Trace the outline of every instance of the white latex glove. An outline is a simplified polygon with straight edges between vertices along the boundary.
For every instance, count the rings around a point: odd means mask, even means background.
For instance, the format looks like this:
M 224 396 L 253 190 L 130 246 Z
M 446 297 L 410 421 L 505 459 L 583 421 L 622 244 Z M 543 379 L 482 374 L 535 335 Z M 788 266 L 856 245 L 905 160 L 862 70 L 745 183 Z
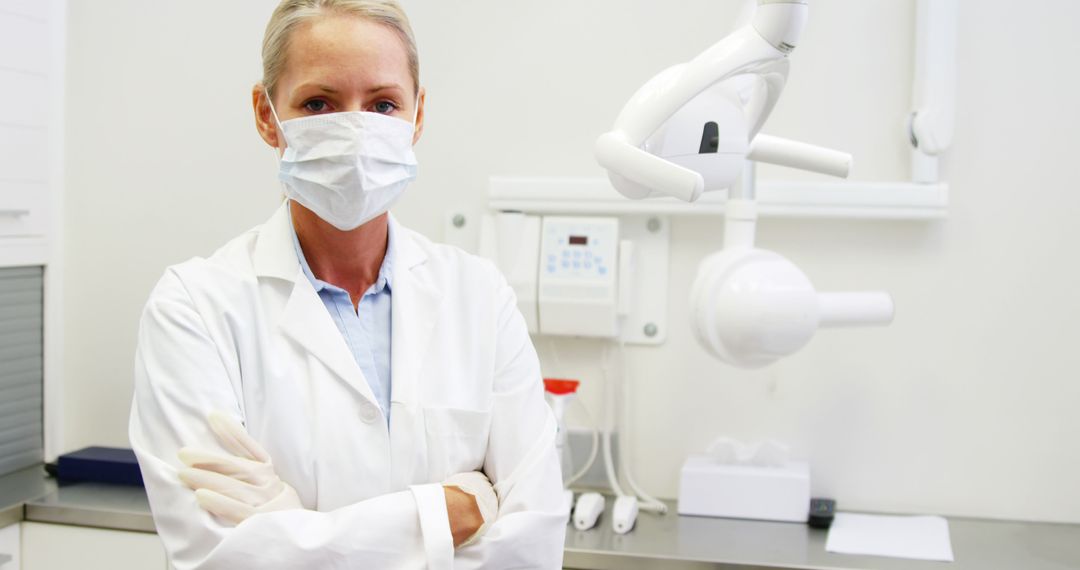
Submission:
M 236 525 L 258 513 L 304 508 L 295 490 L 279 478 L 274 469 L 269 455 L 259 443 L 254 440 L 237 420 L 225 413 L 214 411 L 208 417 L 209 424 L 223 447 L 234 455 L 224 455 L 186 447 L 179 450 L 178 457 L 188 467 L 179 471 L 180 480 L 194 491 L 199 505 L 210 513 Z
M 473 496 L 484 521 L 480 528 L 463 543 L 459 547 L 469 546 L 481 537 L 492 522 L 496 519 L 498 511 L 498 499 L 488 478 L 481 472 L 475 471 L 456 474 L 444 481 L 442 485 L 448 487 L 456 487 L 468 494 Z

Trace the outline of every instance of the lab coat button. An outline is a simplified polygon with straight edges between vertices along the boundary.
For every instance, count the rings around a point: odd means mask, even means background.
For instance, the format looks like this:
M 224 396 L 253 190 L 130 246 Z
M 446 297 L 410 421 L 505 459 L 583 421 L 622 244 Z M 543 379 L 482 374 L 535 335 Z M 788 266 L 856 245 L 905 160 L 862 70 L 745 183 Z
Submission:
M 378 417 L 378 413 L 374 405 L 369 403 L 365 403 L 361 405 L 360 415 L 361 419 L 366 423 L 371 423 L 375 421 Z

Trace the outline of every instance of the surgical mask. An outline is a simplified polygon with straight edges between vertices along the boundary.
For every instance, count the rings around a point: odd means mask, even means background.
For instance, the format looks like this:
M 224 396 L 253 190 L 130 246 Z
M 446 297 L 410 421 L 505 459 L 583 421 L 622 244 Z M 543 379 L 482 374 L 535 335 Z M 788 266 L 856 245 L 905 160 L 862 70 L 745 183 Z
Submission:
M 412 124 L 404 120 L 377 113 L 365 112 L 343 112 L 309 116 L 280 121 L 271 101 L 271 109 L 287 145 L 279 160 L 279 176 L 288 198 L 299 203 L 339 230 L 348 231 L 356 228 L 389 210 L 417 174 L 417 161 L 412 148 L 416 122 L 415 113 Z

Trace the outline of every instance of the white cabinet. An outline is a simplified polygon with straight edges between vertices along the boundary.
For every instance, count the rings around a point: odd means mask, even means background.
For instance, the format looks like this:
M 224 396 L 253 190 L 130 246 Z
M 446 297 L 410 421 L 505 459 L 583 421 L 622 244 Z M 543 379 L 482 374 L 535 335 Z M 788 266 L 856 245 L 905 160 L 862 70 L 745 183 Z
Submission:
M 157 534 L 85 528 L 73 526 L 26 522 L 22 524 L 22 570 L 67 570 L 71 569 L 90 570 L 166 570 L 168 566 L 164 549 Z
M 44 348 L 44 459 L 53 459 L 64 448 L 60 439 L 60 420 L 63 404 L 60 382 L 63 318 L 61 305 L 62 297 L 62 214 L 64 167 L 65 55 L 67 51 L 66 17 L 68 0 L 0 0 L 0 267 L 45 267 L 43 313 L 45 317 Z
M 50 242 L 54 241 L 63 175 L 63 111 L 65 38 L 64 33 L 65 3 L 60 0 L 0 0 L 0 266 L 46 265 L 56 261 Z
M 48 187 L 45 183 L 31 182 L 13 182 L 0 180 L 0 239 L 16 237 L 45 237 L 48 225 Z M 4 133 L 0 132 L 0 138 Z
M 0 530 L 0 570 L 20 570 L 20 524 L 13 524 L 1 529 Z

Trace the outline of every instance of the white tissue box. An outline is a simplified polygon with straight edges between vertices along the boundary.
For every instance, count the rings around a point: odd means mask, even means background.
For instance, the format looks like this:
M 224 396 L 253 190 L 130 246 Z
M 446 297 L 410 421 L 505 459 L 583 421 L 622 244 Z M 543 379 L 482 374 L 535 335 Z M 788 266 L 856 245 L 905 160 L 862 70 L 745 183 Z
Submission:
M 679 515 L 709 516 L 794 522 L 807 522 L 810 503 L 810 475 L 808 463 L 791 461 L 782 467 L 765 467 L 750 465 L 721 464 L 710 456 L 689 456 L 682 468 L 678 504 Z

